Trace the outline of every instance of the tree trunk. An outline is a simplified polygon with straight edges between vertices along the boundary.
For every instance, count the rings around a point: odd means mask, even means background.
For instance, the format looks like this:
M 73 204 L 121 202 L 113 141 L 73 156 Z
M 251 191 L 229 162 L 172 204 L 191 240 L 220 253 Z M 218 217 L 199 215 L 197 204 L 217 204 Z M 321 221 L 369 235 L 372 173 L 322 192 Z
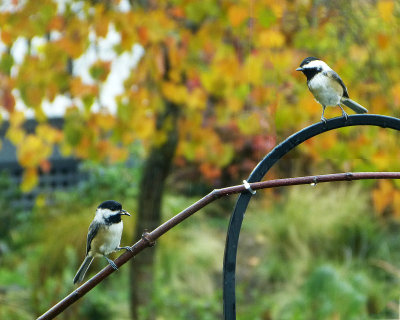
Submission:
M 145 229 L 150 231 L 157 227 L 161 221 L 161 205 L 165 181 L 170 171 L 171 166 L 175 153 L 178 141 L 178 130 L 177 125 L 178 111 L 178 107 L 172 103 L 166 102 L 164 112 L 158 117 L 157 130 L 167 130 L 167 137 L 165 142 L 160 145 L 153 146 L 145 163 L 140 184 L 139 199 L 135 237 L 141 236 Z M 148 305 L 151 301 L 152 297 L 153 279 L 153 268 L 155 253 L 155 247 L 143 251 L 138 257 L 132 260 L 130 271 L 131 273 L 131 310 L 133 319 L 138 319 L 139 308 Z M 152 314 L 145 319 L 154 319 L 156 314 Z

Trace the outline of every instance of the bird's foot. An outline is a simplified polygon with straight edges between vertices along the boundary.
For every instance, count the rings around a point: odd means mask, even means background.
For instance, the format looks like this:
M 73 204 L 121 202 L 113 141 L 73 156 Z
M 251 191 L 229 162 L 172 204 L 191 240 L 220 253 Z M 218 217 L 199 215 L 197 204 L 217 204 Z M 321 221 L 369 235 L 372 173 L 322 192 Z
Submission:
M 344 117 L 347 122 L 348 118 L 348 115 L 339 103 L 339 107 L 340 107 L 342 112 L 342 116 Z
M 133 252 L 132 248 L 129 246 L 126 246 L 122 247 L 117 247 L 117 250 L 123 250 L 123 249 L 127 250 L 131 252 Z
M 118 268 L 114 261 L 105 256 L 104 256 L 110 265 L 114 270 L 118 270 Z
M 323 115 L 321 118 L 321 123 L 322 121 L 325 125 L 327 122 L 327 121 L 325 117 Z

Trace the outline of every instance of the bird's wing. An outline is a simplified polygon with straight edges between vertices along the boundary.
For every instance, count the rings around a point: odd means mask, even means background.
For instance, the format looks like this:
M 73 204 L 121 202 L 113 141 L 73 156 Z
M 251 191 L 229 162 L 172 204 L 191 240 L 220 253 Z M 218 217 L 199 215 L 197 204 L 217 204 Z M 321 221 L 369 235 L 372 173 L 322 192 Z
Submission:
M 339 83 L 343 90 L 343 97 L 345 97 L 349 98 L 349 96 L 347 90 L 347 89 L 344 83 L 340 77 L 335 71 L 331 70 L 324 72 L 326 76 L 334 80 L 338 83 Z
M 91 243 L 93 239 L 97 233 L 99 229 L 100 224 L 96 222 L 92 222 L 89 227 L 87 238 L 87 247 L 86 254 L 88 254 L 91 248 Z

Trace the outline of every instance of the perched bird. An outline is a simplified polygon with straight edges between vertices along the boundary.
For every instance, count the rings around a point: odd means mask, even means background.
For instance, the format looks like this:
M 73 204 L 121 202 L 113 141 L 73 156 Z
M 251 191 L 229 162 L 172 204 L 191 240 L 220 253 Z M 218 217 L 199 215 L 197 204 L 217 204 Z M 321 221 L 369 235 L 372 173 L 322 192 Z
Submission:
M 133 250 L 128 246 L 124 247 L 120 247 L 120 243 L 123 229 L 123 223 L 121 219 L 122 214 L 123 215 L 131 216 L 128 212 L 122 209 L 122 205 L 118 202 L 113 200 L 107 200 L 100 204 L 97 209 L 94 219 L 89 227 L 87 238 L 86 256 L 73 280 L 74 284 L 82 281 L 94 257 L 103 255 L 110 265 L 116 270 L 118 269 L 115 263 L 106 256 L 115 251 L 125 249 L 131 251 Z
M 314 57 L 307 57 L 301 62 L 300 67 L 295 70 L 300 71 L 307 77 L 307 84 L 309 89 L 317 101 L 322 105 L 323 109 L 321 120 L 327 122 L 324 116 L 325 108 L 328 106 L 338 106 L 342 109 L 342 114 L 347 120 L 348 116 L 340 104 L 343 104 L 350 108 L 357 113 L 366 113 L 369 111 L 359 104 L 349 98 L 348 92 L 346 87 L 339 75 L 324 62 Z

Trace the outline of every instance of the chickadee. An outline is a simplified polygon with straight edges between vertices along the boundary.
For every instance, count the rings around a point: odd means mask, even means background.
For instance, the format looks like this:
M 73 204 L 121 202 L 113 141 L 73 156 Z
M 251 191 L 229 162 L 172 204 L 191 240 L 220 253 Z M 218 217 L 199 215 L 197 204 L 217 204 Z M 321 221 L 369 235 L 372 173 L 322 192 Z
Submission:
M 131 251 L 133 250 L 129 246 L 123 247 L 119 247 L 121 239 L 123 227 L 123 223 L 121 219 L 122 214 L 123 215 L 131 216 L 128 212 L 122 209 L 122 204 L 112 200 L 107 200 L 100 204 L 97 209 L 94 219 L 89 227 L 87 238 L 86 256 L 73 280 L 74 284 L 82 281 L 94 257 L 103 255 L 110 265 L 116 270 L 118 269 L 115 263 L 106 256 L 115 251 L 125 249 Z
M 300 67 L 295 70 L 298 71 L 302 71 L 307 78 L 307 84 L 309 89 L 317 101 L 322 105 L 323 109 L 321 120 L 326 123 L 324 115 L 325 108 L 328 106 L 338 106 L 342 109 L 342 114 L 347 120 L 348 116 L 347 114 L 340 105 L 343 104 L 350 108 L 357 113 L 366 113 L 369 111 L 359 104 L 349 98 L 347 89 L 339 75 L 324 62 L 314 57 L 307 57 L 301 62 Z

